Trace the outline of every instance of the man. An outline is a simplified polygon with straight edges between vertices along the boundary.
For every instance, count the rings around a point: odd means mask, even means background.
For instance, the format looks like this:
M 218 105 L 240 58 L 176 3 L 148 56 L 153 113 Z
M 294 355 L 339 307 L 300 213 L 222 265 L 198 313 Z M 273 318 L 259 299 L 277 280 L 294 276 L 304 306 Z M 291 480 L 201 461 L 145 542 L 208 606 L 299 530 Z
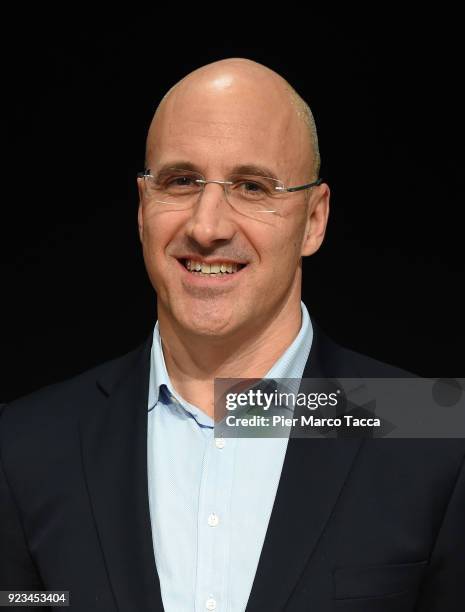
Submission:
M 235 58 L 209 64 L 188 75 L 167 93 L 157 110 L 147 137 L 146 169 L 138 179 L 140 199 L 138 222 L 146 269 L 157 294 L 158 320 L 152 335 L 134 351 L 65 382 L 40 390 L 3 408 L 0 439 L 2 458 L 1 589 L 70 590 L 72 610 L 197 612 L 201 610 L 255 611 L 463 611 L 465 603 L 465 443 L 461 440 L 394 440 L 269 438 L 214 438 L 214 378 L 280 378 L 400 376 L 399 371 L 347 350 L 329 340 L 310 317 L 301 299 L 301 257 L 312 255 L 323 241 L 329 210 L 329 187 L 318 180 L 319 158 L 316 133 L 310 109 L 278 74 L 252 61 Z

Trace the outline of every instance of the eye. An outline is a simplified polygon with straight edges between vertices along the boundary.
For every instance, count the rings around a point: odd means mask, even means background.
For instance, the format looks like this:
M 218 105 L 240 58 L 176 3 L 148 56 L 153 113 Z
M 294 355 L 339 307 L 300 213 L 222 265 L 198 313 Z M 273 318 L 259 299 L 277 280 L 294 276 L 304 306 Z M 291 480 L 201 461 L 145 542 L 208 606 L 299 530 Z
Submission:
M 170 177 L 166 182 L 167 185 L 177 187 L 187 186 L 191 186 L 195 181 L 196 180 L 192 177 L 188 176 L 178 176 L 174 177 Z
M 190 192 L 199 189 L 199 185 L 196 181 L 201 177 L 195 174 L 181 172 L 174 172 L 170 171 L 159 175 L 156 181 L 157 188 L 170 192 L 179 193 Z
M 262 199 L 271 195 L 272 189 L 268 184 L 265 178 L 255 176 L 251 177 L 240 176 L 232 178 L 233 184 L 232 188 L 236 194 L 244 198 L 257 200 Z
M 252 192 L 262 191 L 264 190 L 263 186 L 256 182 L 250 181 L 245 181 L 241 184 L 243 184 L 244 190 Z

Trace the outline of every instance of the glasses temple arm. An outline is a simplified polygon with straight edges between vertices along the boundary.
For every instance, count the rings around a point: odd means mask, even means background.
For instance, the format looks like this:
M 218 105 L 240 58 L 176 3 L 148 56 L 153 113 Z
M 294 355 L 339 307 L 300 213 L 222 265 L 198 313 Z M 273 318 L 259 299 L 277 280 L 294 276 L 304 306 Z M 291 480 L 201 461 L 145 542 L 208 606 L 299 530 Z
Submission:
M 299 186 L 285 188 L 285 191 L 290 192 L 294 192 L 310 188 L 311 187 L 320 185 L 323 181 L 323 180 L 324 179 L 320 178 L 315 181 L 314 182 Z

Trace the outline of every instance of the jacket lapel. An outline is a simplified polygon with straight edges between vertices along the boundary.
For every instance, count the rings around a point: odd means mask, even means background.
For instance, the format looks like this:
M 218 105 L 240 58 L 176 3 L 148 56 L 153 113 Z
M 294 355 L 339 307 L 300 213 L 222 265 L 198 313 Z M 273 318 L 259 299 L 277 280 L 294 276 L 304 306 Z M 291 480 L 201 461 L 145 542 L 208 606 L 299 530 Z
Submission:
M 147 404 L 150 364 L 151 334 L 143 344 L 129 355 L 116 361 L 97 382 L 100 397 L 97 403 L 89 407 L 85 418 L 81 420 L 80 427 L 84 473 L 87 480 L 90 501 L 98 532 L 111 586 L 116 600 L 116 608 L 120 610 L 149 610 L 153 612 L 162 612 L 163 608 L 153 551 L 148 495 L 147 470 Z
M 256 574 L 246 612 L 282 612 L 315 548 L 335 505 L 361 444 L 362 439 L 290 438 L 288 445 L 278 488 Z M 342 359 L 338 362 L 340 351 L 318 328 L 313 321 L 314 337 L 310 354 L 303 374 L 303 378 L 316 378 L 349 376 Z

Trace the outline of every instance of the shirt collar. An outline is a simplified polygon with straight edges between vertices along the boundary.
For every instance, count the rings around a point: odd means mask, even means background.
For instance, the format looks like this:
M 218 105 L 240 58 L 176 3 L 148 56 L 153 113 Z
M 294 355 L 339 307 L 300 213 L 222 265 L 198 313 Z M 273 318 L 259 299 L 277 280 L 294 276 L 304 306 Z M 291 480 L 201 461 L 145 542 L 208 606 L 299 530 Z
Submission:
M 299 333 L 291 344 L 275 363 L 263 378 L 301 378 L 306 363 L 309 355 L 313 338 L 313 329 L 306 305 L 301 300 L 301 312 L 302 316 L 301 323 L 301 327 Z
M 159 324 L 157 320 L 153 334 L 153 340 L 151 352 L 150 377 L 149 392 L 149 409 L 153 408 L 159 400 L 160 389 L 163 385 L 167 387 L 170 392 L 173 392 L 171 382 L 166 367 L 159 331 Z

